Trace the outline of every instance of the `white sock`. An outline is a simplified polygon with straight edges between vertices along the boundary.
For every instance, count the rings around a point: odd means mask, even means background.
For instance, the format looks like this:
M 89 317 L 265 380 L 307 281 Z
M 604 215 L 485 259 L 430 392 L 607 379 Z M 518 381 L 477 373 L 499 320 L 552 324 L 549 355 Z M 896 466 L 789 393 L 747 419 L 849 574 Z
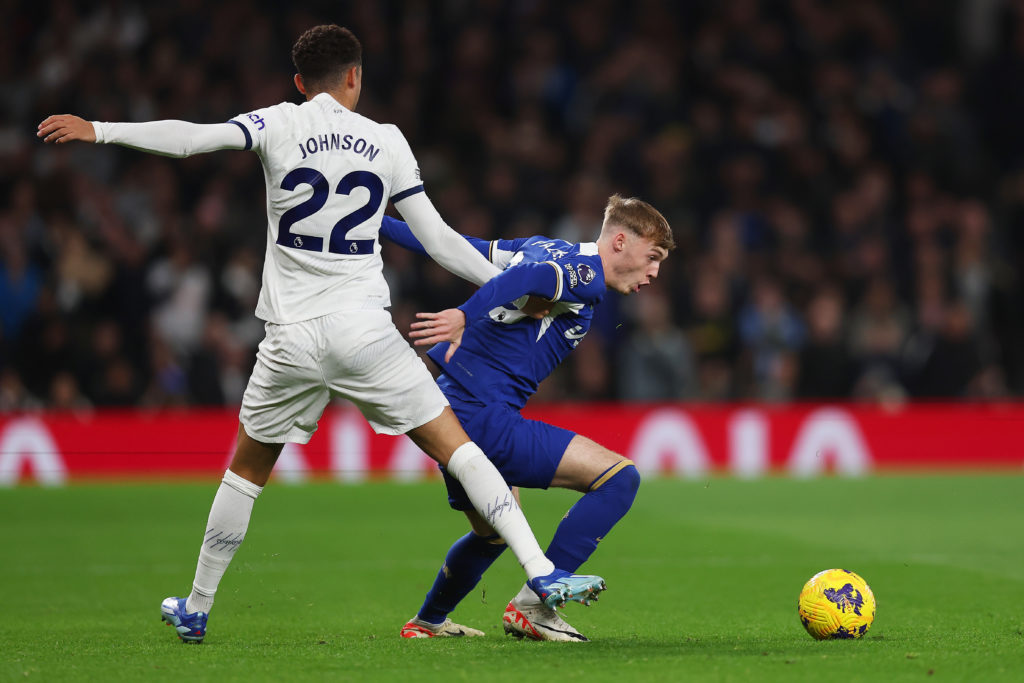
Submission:
M 540 598 L 537 595 L 525 582 L 519 593 L 514 597 L 512 602 L 517 605 L 537 605 L 541 604 Z
M 447 471 L 461 483 L 475 508 L 507 543 L 530 578 L 550 574 L 555 568 L 553 564 L 543 553 L 525 517 L 506 483 L 497 470 L 475 443 L 467 442 L 455 451 L 446 467 Z
M 186 602 L 186 611 L 190 613 L 200 611 L 209 613 L 219 583 L 246 533 L 254 503 L 262 488 L 227 469 L 213 501 L 200 553 L 192 591 Z

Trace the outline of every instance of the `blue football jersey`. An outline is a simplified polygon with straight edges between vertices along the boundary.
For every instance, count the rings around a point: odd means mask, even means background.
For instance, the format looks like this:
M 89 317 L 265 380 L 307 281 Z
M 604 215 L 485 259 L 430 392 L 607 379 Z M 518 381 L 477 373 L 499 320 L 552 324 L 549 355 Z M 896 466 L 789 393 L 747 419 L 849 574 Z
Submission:
M 466 313 L 466 326 L 461 343 L 448 364 L 443 360 L 449 345 L 446 341 L 430 349 L 428 355 L 444 373 L 483 403 L 501 402 L 521 409 L 538 386 L 579 343 L 590 329 L 594 307 L 603 297 L 606 290 L 603 270 L 596 243 L 570 243 L 563 240 L 535 236 L 521 239 L 488 241 L 465 237 L 482 253 L 504 271 L 483 286 L 460 308 Z M 422 252 L 404 223 L 386 217 L 380 236 Z M 530 293 L 553 301 L 549 315 L 540 320 L 529 317 L 518 309 Z

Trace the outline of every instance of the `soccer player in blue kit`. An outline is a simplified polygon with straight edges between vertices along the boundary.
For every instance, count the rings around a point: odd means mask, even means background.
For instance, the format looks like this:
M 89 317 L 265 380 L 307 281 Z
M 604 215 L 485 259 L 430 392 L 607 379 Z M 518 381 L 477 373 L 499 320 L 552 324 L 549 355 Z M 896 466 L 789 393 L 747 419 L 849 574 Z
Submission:
M 594 308 L 608 288 L 625 295 L 637 292 L 659 274 L 660 264 L 676 244 L 666 219 L 645 201 L 613 195 L 608 201 L 598 242 L 577 244 L 541 237 L 489 241 L 463 236 L 503 272 L 489 281 L 458 309 L 419 314 L 411 335 L 418 345 L 437 344 L 427 353 L 442 371 L 437 381 L 466 430 L 512 487 L 576 489 L 584 494 L 562 520 L 546 553 L 559 569 L 572 573 L 592 555 L 598 543 L 630 508 L 641 480 L 633 462 L 576 433 L 521 416 L 520 411 L 538 386 L 581 341 L 590 328 Z M 418 614 L 401 629 L 402 638 L 484 635 L 481 631 L 453 623 L 447 616 L 478 582 L 484 572 L 506 548 L 501 538 L 471 505 L 461 485 L 442 467 L 452 508 L 465 512 L 473 530 L 453 544 Z M 535 640 L 576 641 L 588 640 L 525 585 L 506 608 L 503 619 L 505 632 Z M 409 249 L 423 251 L 405 224 L 386 217 L 380 235 Z

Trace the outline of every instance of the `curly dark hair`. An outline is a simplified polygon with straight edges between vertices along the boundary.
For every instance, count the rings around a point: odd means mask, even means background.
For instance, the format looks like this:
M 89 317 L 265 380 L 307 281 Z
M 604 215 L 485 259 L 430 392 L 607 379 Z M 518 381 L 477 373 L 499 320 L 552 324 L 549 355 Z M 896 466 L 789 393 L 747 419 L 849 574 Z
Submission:
M 316 86 L 326 86 L 335 84 L 347 70 L 353 66 L 361 66 L 362 58 L 362 50 L 360 42 L 349 29 L 333 24 L 316 26 L 304 32 L 295 42 L 292 49 L 292 60 L 298 72 L 307 83 Z

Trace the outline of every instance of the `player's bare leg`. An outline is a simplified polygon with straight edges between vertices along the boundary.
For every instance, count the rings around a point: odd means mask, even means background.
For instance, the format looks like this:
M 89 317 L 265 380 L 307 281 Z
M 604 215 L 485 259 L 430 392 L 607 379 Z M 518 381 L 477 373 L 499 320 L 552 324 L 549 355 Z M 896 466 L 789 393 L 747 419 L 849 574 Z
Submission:
M 183 641 L 200 643 L 205 636 L 206 622 L 219 584 L 236 551 L 244 539 L 255 500 L 268 480 L 284 444 L 261 443 L 250 437 L 243 426 L 239 425 L 238 440 L 232 461 L 224 476 L 213 501 L 200 550 L 192 591 L 187 598 L 168 597 L 161 605 L 161 618 L 174 627 Z
M 249 436 L 240 423 L 238 433 L 236 449 L 229 467 L 231 471 L 252 483 L 261 487 L 265 486 L 272 472 L 274 466 L 283 448 L 283 444 L 277 443 L 262 443 Z
M 621 463 L 632 464 L 630 460 L 604 447 L 590 439 L 577 434 L 570 442 L 559 464 L 550 486 L 575 490 L 585 493 L 591 489 L 593 483 L 605 472 Z
M 454 452 L 461 446 L 471 441 L 459 422 L 450 406 L 445 406 L 440 415 L 426 423 L 407 432 L 407 434 L 419 448 L 444 467 L 448 466 Z

